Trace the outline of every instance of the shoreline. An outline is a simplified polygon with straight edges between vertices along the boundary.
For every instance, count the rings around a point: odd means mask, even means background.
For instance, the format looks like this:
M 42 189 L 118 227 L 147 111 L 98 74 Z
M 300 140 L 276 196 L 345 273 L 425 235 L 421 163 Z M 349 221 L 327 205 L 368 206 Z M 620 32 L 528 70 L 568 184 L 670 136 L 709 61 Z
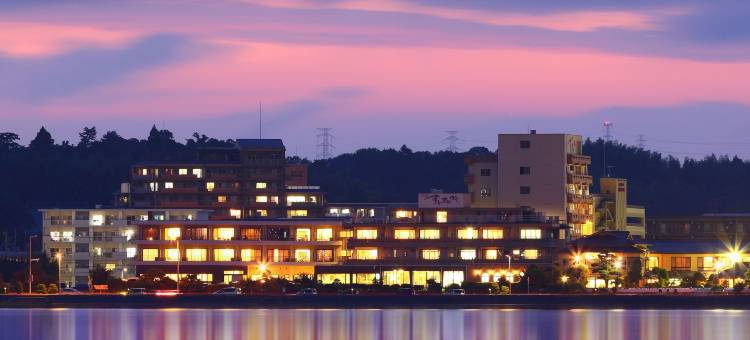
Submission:
M 466 295 L 462 296 L 428 295 L 407 296 L 383 295 L 331 296 L 327 295 L 309 296 L 255 295 L 224 296 L 206 295 L 185 295 L 166 297 L 154 296 L 87 295 L 0 295 L 0 309 L 19 308 L 81 308 L 104 309 L 151 309 L 174 308 L 197 309 L 315 309 L 323 308 L 342 309 L 519 309 L 545 309 L 549 310 L 570 309 L 659 309 L 663 310 L 680 309 L 704 310 L 709 309 L 733 309 L 750 310 L 750 295 L 551 295 Z

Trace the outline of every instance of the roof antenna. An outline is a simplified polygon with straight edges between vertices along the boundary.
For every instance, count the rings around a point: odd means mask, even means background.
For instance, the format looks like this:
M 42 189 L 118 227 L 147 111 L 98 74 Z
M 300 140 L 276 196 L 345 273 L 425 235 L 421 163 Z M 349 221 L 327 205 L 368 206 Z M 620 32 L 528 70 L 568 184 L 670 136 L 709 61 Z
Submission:
M 259 104 L 259 139 L 262 139 L 262 101 L 260 101 Z

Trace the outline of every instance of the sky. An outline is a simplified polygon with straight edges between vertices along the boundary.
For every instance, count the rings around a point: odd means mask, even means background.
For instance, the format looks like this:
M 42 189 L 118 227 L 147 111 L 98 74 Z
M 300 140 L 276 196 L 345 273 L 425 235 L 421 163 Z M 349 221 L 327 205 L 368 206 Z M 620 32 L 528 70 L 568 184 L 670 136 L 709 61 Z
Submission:
M 447 130 L 456 130 L 462 150 L 477 145 L 495 148 L 496 133 L 519 133 L 534 129 L 542 133 L 569 132 L 597 139 L 604 134 L 603 121 L 613 122 L 612 135 L 616 140 L 680 157 L 700 158 L 709 153 L 736 155 L 750 159 L 750 26 L 748 1 L 639 0 L 623 1 L 598 0 L 560 1 L 348 0 L 125 1 L 7 0 L 0 2 L 0 131 L 15 131 L 26 144 L 43 124 L 57 140 L 76 141 L 83 126 L 96 126 L 100 134 L 112 129 L 126 137 L 144 138 L 152 125 L 172 131 L 181 142 L 196 132 L 219 138 L 258 138 L 259 108 L 262 104 L 263 138 L 283 138 L 289 154 L 312 158 L 318 153 L 317 128 L 332 127 L 334 153 L 350 152 L 363 147 L 400 147 L 403 143 L 415 150 L 445 150 Z

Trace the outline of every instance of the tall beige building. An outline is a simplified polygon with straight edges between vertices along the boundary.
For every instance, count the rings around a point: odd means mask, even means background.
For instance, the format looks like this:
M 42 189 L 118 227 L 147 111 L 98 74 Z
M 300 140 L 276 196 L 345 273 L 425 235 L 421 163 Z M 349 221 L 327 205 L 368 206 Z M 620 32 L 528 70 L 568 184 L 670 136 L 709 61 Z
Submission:
M 469 171 L 466 177 L 472 207 L 495 208 L 511 208 L 525 206 L 531 207 L 550 216 L 557 216 L 560 222 L 570 225 L 573 238 L 593 234 L 593 201 L 589 191 L 593 180 L 588 171 L 588 166 L 591 162 L 590 157 L 582 154 L 582 137 L 577 135 L 561 134 L 538 134 L 533 130 L 528 134 L 499 134 L 497 156 L 495 161 L 489 157 L 471 159 L 472 155 L 466 158 Z
M 600 194 L 594 195 L 594 205 L 595 209 L 594 220 L 596 230 L 621 231 L 628 231 L 631 235 L 636 236 L 645 237 L 645 208 L 641 206 L 628 205 L 628 187 L 626 179 L 616 178 L 600 178 Z

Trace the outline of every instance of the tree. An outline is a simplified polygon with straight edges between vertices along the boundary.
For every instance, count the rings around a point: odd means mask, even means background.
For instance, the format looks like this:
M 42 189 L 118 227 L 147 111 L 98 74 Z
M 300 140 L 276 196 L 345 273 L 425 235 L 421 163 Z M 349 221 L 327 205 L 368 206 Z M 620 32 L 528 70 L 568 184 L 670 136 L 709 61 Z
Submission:
M 567 268 L 563 274 L 565 279 L 563 283 L 563 289 L 570 292 L 579 292 L 585 290 L 588 275 L 589 275 L 588 269 L 584 266 L 579 265 Z
M 592 265 L 591 271 L 600 279 L 604 280 L 606 288 L 610 288 L 610 284 L 614 284 L 615 289 L 621 282 L 621 277 L 622 275 L 621 270 L 622 263 L 611 253 L 599 253 L 599 260 L 597 264 Z
M 706 277 L 702 273 L 698 272 L 691 272 L 684 274 L 681 280 L 680 287 L 687 288 L 701 288 L 705 285 L 706 281 Z
M 642 263 L 640 259 L 637 261 L 633 261 L 629 264 L 628 271 L 626 277 L 626 285 L 629 287 L 637 287 L 642 279 Z
M 54 140 L 49 132 L 42 126 L 37 133 L 35 138 L 31 141 L 29 146 L 33 150 L 37 150 L 41 151 L 50 149 L 54 144 Z
M 111 278 L 113 278 L 111 270 L 107 270 L 103 267 L 101 265 L 97 265 L 94 269 L 90 270 L 89 276 L 90 280 L 93 285 L 101 285 L 108 284 Z
M 20 139 L 18 135 L 14 133 L 8 132 L 0 133 L 0 151 L 3 150 L 7 151 L 20 149 L 21 145 L 18 142 Z
M 96 140 L 97 134 L 96 128 L 93 126 L 90 128 L 84 127 L 82 132 L 79 134 L 80 140 L 77 147 L 86 148 L 91 147 Z

